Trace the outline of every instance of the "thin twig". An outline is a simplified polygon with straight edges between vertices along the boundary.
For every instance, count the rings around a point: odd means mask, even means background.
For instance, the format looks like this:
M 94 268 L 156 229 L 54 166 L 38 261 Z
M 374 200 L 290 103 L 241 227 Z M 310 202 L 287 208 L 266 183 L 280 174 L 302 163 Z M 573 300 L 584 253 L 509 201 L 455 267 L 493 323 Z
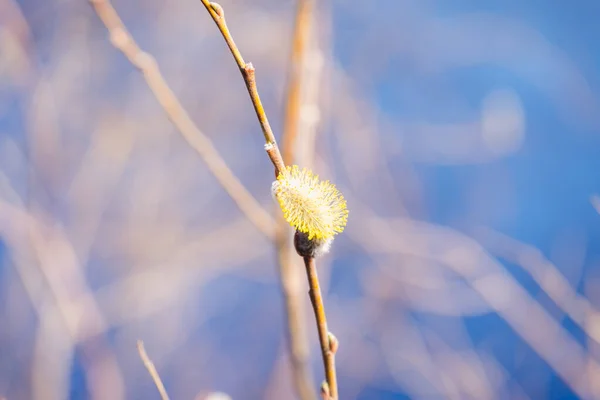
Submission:
M 226 23 L 224 10 L 219 4 L 205 0 L 201 1 L 211 16 L 225 40 L 239 68 L 247 88 L 265 138 L 265 148 L 274 166 L 276 177 L 285 165 L 261 102 L 256 85 L 255 70 L 251 63 L 245 62 L 231 35 Z M 327 384 L 327 395 L 332 399 L 337 400 L 337 382 L 334 359 L 334 354 L 337 347 L 337 339 L 327 331 L 327 326 L 325 313 L 316 270 L 314 258 L 304 258 L 310 286 L 310 293 L 318 328 Z
M 147 354 L 144 347 L 143 341 L 139 340 L 137 342 L 137 347 L 139 355 L 145 367 L 148 371 L 154 382 L 161 396 L 162 400 L 169 400 L 169 397 L 167 393 L 163 383 L 153 363 Z
M 315 260 L 313 257 L 305 257 L 304 259 L 309 285 L 309 293 L 317 324 L 319 338 L 325 371 L 329 395 L 333 399 L 338 399 L 337 381 L 335 365 L 335 353 L 337 349 L 337 339 L 328 331 L 327 324 L 327 320 L 318 278 Z
M 277 251 L 281 284 L 286 314 L 288 341 L 293 380 L 298 396 L 301 400 L 315 400 L 315 395 L 310 370 L 309 358 L 310 352 L 306 329 L 306 318 L 301 278 L 301 266 L 297 264 L 298 259 L 294 254 L 291 231 L 283 216 L 280 216 L 280 226 L 278 232 Z
M 110 1 L 106 0 L 90 0 L 91 4 L 109 32 L 112 44 L 125 55 L 132 64 L 141 71 L 149 87 L 165 112 L 187 142 L 202 158 L 211 172 L 239 208 L 260 231 L 270 239 L 274 241 L 276 223 L 271 216 L 257 201 L 240 182 L 227 165 L 208 137 L 195 125 L 163 77 L 155 60 L 151 55 L 141 50 L 124 25 Z
M 224 11 L 222 7 L 218 4 L 207 0 L 201 0 L 214 21 L 226 42 L 238 66 L 243 77 L 263 133 L 265 141 L 265 148 L 275 168 L 276 177 L 280 171 L 284 169 L 285 165 L 269 123 L 256 86 L 255 70 L 252 63 L 246 63 L 243 58 L 232 37 L 226 23 Z

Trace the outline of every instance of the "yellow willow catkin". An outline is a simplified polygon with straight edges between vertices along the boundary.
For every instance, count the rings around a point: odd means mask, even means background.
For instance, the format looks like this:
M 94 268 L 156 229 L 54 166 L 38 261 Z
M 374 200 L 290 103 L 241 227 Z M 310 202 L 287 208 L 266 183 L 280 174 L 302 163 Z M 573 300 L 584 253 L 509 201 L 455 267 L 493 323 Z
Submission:
M 343 231 L 347 222 L 348 212 L 345 199 L 335 186 L 328 181 L 319 181 L 319 178 L 306 168 L 302 169 L 295 165 L 289 166 L 282 170 L 273 185 L 273 192 L 283 212 L 285 220 L 297 230 L 306 234 L 309 239 L 331 239 L 335 234 Z

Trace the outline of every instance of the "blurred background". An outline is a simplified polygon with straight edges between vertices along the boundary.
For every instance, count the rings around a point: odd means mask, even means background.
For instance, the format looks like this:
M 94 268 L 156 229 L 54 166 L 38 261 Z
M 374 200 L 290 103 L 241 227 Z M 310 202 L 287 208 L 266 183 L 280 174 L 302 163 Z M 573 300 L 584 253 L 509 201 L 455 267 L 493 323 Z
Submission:
M 336 359 L 341 399 L 600 399 L 600 258 L 600 3 L 593 1 L 566 2 L 527 0 L 468 1 L 416 0 L 304 2 L 304 8 L 289 0 L 222 1 L 229 27 L 246 61 L 254 62 L 259 90 L 276 137 L 289 133 L 288 156 L 336 184 L 348 200 L 349 226 L 318 265 L 330 329 L 341 342 Z M 108 3 L 80 1 L 0 0 L 0 399 L 152 399 L 160 397 L 137 352 L 136 341 L 142 339 L 172 399 L 295 399 L 299 370 L 290 361 L 290 339 L 311 352 L 300 356 L 315 394 L 324 375 L 303 266 L 285 243 L 276 247 L 280 213 L 269 194 L 274 170 L 263 149 L 264 140 L 240 73 L 215 24 L 200 1 L 115 0 L 113 5 L 136 43 L 156 60 L 132 47 Z M 231 200 L 223 165 L 227 165 L 252 197 Z M 170 120 L 183 121 L 182 106 L 198 129 L 185 122 L 177 129 Z

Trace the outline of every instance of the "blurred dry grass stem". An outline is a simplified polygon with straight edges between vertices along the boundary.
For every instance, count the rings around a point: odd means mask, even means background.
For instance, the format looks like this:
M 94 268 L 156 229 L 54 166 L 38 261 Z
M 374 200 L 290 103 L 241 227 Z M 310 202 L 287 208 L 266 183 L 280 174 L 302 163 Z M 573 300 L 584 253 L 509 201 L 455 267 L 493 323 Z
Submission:
M 570 387 L 576 393 L 583 398 L 593 398 L 600 393 L 589 383 L 591 377 L 600 375 L 600 366 L 596 360 L 584 351 L 583 347 L 512 277 L 503 268 L 501 264 L 491 258 L 477 242 L 449 229 L 409 219 L 399 219 L 395 221 L 385 221 L 363 208 L 358 207 L 358 201 L 353 200 L 354 213 L 367 212 L 363 216 L 366 229 L 349 233 L 356 237 L 356 243 L 376 252 L 388 252 L 394 254 L 404 254 L 440 263 L 466 280 L 468 284 L 492 310 L 502 317 L 515 331 L 518 335 L 536 351 Z M 443 243 L 443 247 L 438 247 L 434 253 L 429 246 L 439 246 Z M 563 358 L 565 354 L 569 354 L 568 364 Z
M 154 364 L 149 357 L 145 349 L 143 341 L 139 340 L 137 342 L 137 347 L 139 355 L 145 367 L 150 375 L 160 394 L 162 400 L 169 400 L 169 397 L 163 383 L 157 370 L 156 369 Z
M 573 289 L 568 281 L 555 265 L 545 258 L 539 250 L 493 230 L 487 229 L 483 233 L 483 241 L 492 252 L 514 264 L 519 265 L 524 269 L 562 311 L 585 332 L 587 336 L 600 344 L 600 314 L 585 297 L 580 295 Z
M 68 387 L 64 386 L 61 377 L 69 368 L 69 361 L 77 346 L 81 346 L 83 353 L 91 358 L 85 377 L 95 398 L 109 397 L 116 399 L 124 399 L 124 383 L 115 355 L 102 335 L 107 329 L 105 318 L 88 285 L 74 249 L 63 232 L 58 228 L 49 226 L 17 205 L 12 205 L 0 200 L 0 234 L 13 248 L 16 268 L 40 320 L 40 328 L 37 334 L 32 375 L 32 395 L 34 399 L 52 398 L 68 393 Z M 10 187 L 0 184 L 0 193 L 10 195 L 12 199 L 18 198 Z M 48 295 L 40 293 L 40 287 L 48 287 Z M 48 352 L 55 357 L 49 359 Z
M 168 116 L 191 147 L 197 151 L 221 185 L 248 219 L 253 222 L 260 231 L 272 241 L 275 237 L 275 222 L 272 218 L 240 182 L 227 165 L 208 137 L 195 125 L 163 77 L 156 61 L 152 56 L 141 50 L 124 25 L 110 1 L 106 0 L 90 0 L 96 12 L 108 30 L 113 45 L 123 53 L 133 65 L 141 71 L 150 89 Z

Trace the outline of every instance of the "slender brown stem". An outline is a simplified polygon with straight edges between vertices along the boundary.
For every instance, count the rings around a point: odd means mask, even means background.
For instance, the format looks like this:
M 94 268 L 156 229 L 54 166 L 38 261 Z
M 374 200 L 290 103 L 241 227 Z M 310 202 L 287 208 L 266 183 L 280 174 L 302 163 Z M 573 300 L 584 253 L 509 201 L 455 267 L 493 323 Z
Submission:
M 167 393 L 163 383 L 153 363 L 147 354 L 145 350 L 143 342 L 138 339 L 137 344 L 138 352 L 142 361 L 144 365 L 148 371 L 156 386 L 160 394 L 162 400 L 169 400 L 169 397 Z
M 224 38 L 240 70 L 247 88 L 265 138 L 265 149 L 275 168 L 275 175 L 285 168 L 285 165 L 269 123 L 256 86 L 255 70 L 251 63 L 246 63 L 236 45 L 226 24 L 224 11 L 221 6 L 208 0 L 200 0 L 203 4 L 213 19 Z M 314 258 L 304 258 L 310 289 L 310 295 L 317 323 L 327 383 L 328 393 L 331 399 L 337 400 L 337 382 L 334 358 L 334 354 L 338 344 L 334 336 L 328 332 L 325 313 Z
M 318 278 L 315 260 L 313 257 L 305 257 L 304 259 L 309 285 L 309 293 L 317 324 L 319 338 L 325 371 L 326 379 L 330 397 L 335 400 L 338 398 L 337 379 L 335 365 L 335 350 L 337 350 L 337 341 L 333 335 L 329 333 L 327 326 L 327 320 Z
M 302 279 L 302 269 L 297 256 L 293 248 L 291 230 L 281 214 L 279 220 L 280 224 L 277 234 L 277 252 L 281 285 L 283 294 L 287 326 L 288 344 L 292 376 L 296 392 L 300 400 L 316 400 L 312 379 L 310 365 L 310 349 L 307 336 L 306 311 L 304 304 L 304 285 Z
M 283 160 L 260 98 L 256 85 L 255 70 L 252 63 L 246 63 L 243 58 L 232 37 L 226 23 L 224 10 L 219 4 L 205 0 L 201 1 L 213 19 L 226 42 L 241 72 L 257 116 L 265 139 L 265 148 L 275 168 L 276 177 L 285 167 Z

